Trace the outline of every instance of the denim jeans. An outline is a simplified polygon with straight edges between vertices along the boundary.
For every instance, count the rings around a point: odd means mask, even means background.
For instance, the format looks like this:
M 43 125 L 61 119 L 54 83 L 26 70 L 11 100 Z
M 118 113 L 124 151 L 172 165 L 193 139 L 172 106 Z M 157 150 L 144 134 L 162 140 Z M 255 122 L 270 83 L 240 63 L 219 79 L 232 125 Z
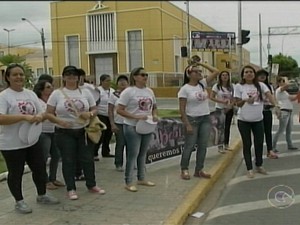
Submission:
M 253 168 L 252 164 L 251 149 L 252 142 L 251 139 L 251 130 L 254 138 L 255 162 L 256 166 L 258 167 L 262 166 L 263 162 L 263 157 L 262 159 L 263 151 L 264 131 L 264 127 L 263 120 L 256 122 L 249 122 L 238 120 L 238 128 L 242 139 L 243 147 L 243 154 L 247 169 L 248 170 L 252 170 Z
M 64 179 L 67 187 L 67 191 L 76 190 L 75 179 L 76 164 L 78 159 L 81 164 L 86 181 L 87 188 L 91 188 L 96 186 L 95 176 L 94 153 L 94 145 L 89 139 L 85 137 L 84 129 L 65 129 L 57 128 L 55 131 L 55 139 L 60 150 L 62 159 L 62 170 Z
M 286 135 L 286 140 L 288 148 L 294 147 L 293 146 L 291 138 L 291 135 L 293 123 L 292 112 L 282 111 L 281 110 L 281 115 L 279 119 L 279 128 L 275 134 L 273 138 L 273 143 L 272 145 L 274 150 L 275 150 L 277 146 L 277 142 L 281 134 L 285 131 Z
M 188 117 L 189 122 L 191 125 L 193 129 L 193 133 L 191 134 L 185 133 L 185 141 L 184 148 L 182 154 L 181 161 L 180 165 L 182 170 L 187 170 L 189 167 L 190 158 L 195 145 L 197 143 L 196 162 L 195 172 L 197 172 L 201 171 L 204 167 L 204 163 L 206 155 L 207 150 L 207 146 L 210 134 L 211 128 L 211 123 L 209 115 L 203 115 L 205 116 L 193 117 Z
M 125 173 L 125 183 L 128 185 L 132 184 L 133 180 L 134 170 L 135 163 L 137 162 L 137 179 L 140 180 L 144 180 L 145 178 L 145 171 L 146 157 L 150 141 L 151 141 L 152 134 L 138 134 L 135 129 L 135 126 L 125 125 L 125 123 L 123 126 L 123 130 L 126 143 L 127 147 L 127 155 Z
M 49 174 L 48 176 L 47 174 L 47 181 L 48 181 L 52 182 L 56 180 L 56 176 L 59 162 L 60 156 L 59 151 L 56 145 L 56 143 L 54 139 L 54 133 L 42 133 L 40 137 L 41 145 L 44 154 L 44 158 L 45 162 L 46 163 L 49 156 L 50 155 Z
M 125 146 L 125 139 L 123 129 L 123 124 L 118 124 L 116 123 L 117 128 L 118 126 L 119 131 L 116 133 L 115 134 L 116 141 L 115 148 L 115 161 L 114 163 L 116 167 L 122 167 L 123 165 L 123 158 Z M 127 150 L 126 153 L 127 155 Z

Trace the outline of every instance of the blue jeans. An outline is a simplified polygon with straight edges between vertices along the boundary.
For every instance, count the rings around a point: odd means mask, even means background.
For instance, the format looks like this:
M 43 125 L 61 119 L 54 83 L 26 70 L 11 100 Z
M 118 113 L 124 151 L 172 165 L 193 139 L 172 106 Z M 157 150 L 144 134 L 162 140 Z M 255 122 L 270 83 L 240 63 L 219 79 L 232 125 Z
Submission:
M 47 161 L 49 154 L 51 158 L 49 166 L 49 175 L 47 175 L 47 181 L 48 181 L 52 182 L 56 180 L 56 176 L 59 162 L 60 155 L 54 139 L 54 133 L 42 133 L 40 136 L 40 140 L 42 149 L 44 154 L 44 159 L 46 163 Z
M 190 158 L 196 144 L 197 144 L 196 163 L 195 172 L 197 172 L 201 171 L 204 167 L 204 163 L 206 155 L 207 150 L 207 146 L 210 134 L 211 127 L 211 123 L 209 115 L 203 115 L 205 116 L 193 117 L 188 117 L 189 122 L 191 125 L 193 129 L 193 133 L 191 134 L 185 133 L 185 141 L 184 148 L 182 154 L 181 161 L 180 165 L 182 170 L 187 170 L 189 167 Z
M 292 112 L 282 111 L 281 110 L 281 115 L 279 119 L 279 128 L 275 134 L 273 139 L 273 143 L 272 144 L 273 150 L 275 150 L 277 146 L 277 142 L 280 136 L 285 130 L 286 136 L 286 140 L 288 148 L 294 147 L 293 146 L 291 138 L 291 135 L 293 123 Z
M 89 139 L 85 137 L 84 129 L 66 129 L 56 128 L 55 133 L 55 139 L 60 150 L 62 159 L 62 170 L 64 179 L 67 187 L 67 191 L 76 190 L 75 179 L 76 164 L 78 159 L 82 167 L 84 175 L 86 179 L 86 185 L 88 189 L 96 186 L 95 176 L 94 153 L 94 145 Z
M 152 134 L 138 134 L 135 129 L 135 126 L 131 126 L 123 124 L 123 130 L 126 143 L 127 147 L 127 156 L 125 172 L 125 183 L 128 185 L 132 184 L 133 180 L 134 168 L 136 161 L 137 163 L 137 179 L 140 180 L 144 180 L 145 178 L 145 171 L 146 157 L 150 141 L 151 141 Z
M 117 128 L 118 126 L 119 131 L 116 133 L 115 134 L 116 141 L 115 148 L 115 161 L 114 163 L 116 167 L 122 167 L 123 165 L 123 158 L 125 146 L 125 139 L 123 129 L 123 124 L 118 124 L 116 123 Z M 127 155 L 127 150 L 126 153 Z

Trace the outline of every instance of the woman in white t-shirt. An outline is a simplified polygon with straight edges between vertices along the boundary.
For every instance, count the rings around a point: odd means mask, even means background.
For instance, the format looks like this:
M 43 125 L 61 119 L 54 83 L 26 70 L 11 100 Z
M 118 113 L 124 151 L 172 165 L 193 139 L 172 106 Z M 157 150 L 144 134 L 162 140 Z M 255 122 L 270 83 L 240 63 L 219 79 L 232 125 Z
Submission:
M 107 129 L 102 131 L 102 134 L 99 143 L 95 145 L 94 153 L 94 157 L 95 161 L 99 161 L 98 153 L 100 145 L 101 147 L 101 151 L 102 157 L 114 157 L 114 155 L 110 153 L 110 147 L 109 147 L 112 134 L 111 127 L 108 115 L 108 101 L 110 97 L 114 91 L 114 89 L 110 87 L 111 85 L 111 79 L 110 75 L 106 74 L 102 74 L 100 77 L 100 85 L 101 86 L 97 87 L 100 92 L 100 101 L 97 105 L 98 112 L 97 113 L 99 119 L 106 125 Z
M 47 179 L 47 186 L 46 184 L 47 189 L 52 190 L 56 189 L 59 187 L 65 186 L 64 184 L 56 179 L 56 177 L 60 156 L 56 143 L 54 139 L 54 134 L 55 124 L 49 121 L 50 120 L 45 120 L 42 125 L 42 133 L 40 137 L 40 140 L 42 144 L 42 149 L 44 153 L 44 159 L 46 163 L 50 155 L 49 172 Z M 37 82 L 33 89 L 39 99 L 41 105 L 44 112 L 46 112 L 48 98 L 53 91 L 53 87 L 52 84 L 44 80 Z
M 25 70 L 22 65 L 16 64 L 9 64 L 5 72 L 5 80 L 9 86 L 0 93 L 0 123 L 1 127 L 0 136 L 0 149 L 5 160 L 8 172 L 7 182 L 10 191 L 16 201 L 15 210 L 20 213 L 26 214 L 32 212 L 32 209 L 27 205 L 23 199 L 22 188 L 22 178 L 24 170 L 25 162 L 31 170 L 34 183 L 36 187 L 38 195 L 36 201 L 43 204 L 56 204 L 60 202 L 57 199 L 46 194 L 46 179 L 47 175 L 46 170 L 46 166 L 39 138 L 40 133 L 35 133 L 38 128 L 33 131 L 34 137 L 26 139 L 30 132 L 27 130 L 22 132 L 21 128 L 27 125 L 39 123 L 48 118 L 44 112 L 36 95 L 33 91 L 24 88 L 25 78 Z
M 275 106 L 276 104 L 273 96 L 267 86 L 263 83 L 258 81 L 256 75 L 255 69 L 251 66 L 247 65 L 248 66 L 244 66 L 241 72 L 241 82 L 235 86 L 234 92 L 234 96 L 236 101 L 237 106 L 239 107 L 237 115 L 238 123 L 238 128 L 242 139 L 243 145 L 243 152 L 244 158 L 246 165 L 248 178 L 253 178 L 254 176 L 252 161 L 251 150 L 252 141 L 251 140 L 251 132 L 252 132 L 254 139 L 255 160 L 256 170 L 259 173 L 263 174 L 267 174 L 266 170 L 262 167 L 263 161 L 263 148 L 264 136 L 263 113 L 264 102 L 263 100 L 265 97 L 269 99 L 270 103 Z
M 108 113 L 111 126 L 112 132 L 114 132 L 116 140 L 115 147 L 115 159 L 114 163 L 116 168 L 116 170 L 121 172 L 124 171 L 123 168 L 123 158 L 125 146 L 125 140 L 123 132 L 123 126 L 124 118 L 115 112 L 118 104 L 120 95 L 128 86 L 128 80 L 127 76 L 123 75 L 119 75 L 116 82 L 117 84 L 117 90 L 113 92 L 108 102 Z
M 89 91 L 85 89 L 80 89 L 78 85 L 80 74 L 75 66 L 66 66 L 63 70 L 62 76 L 63 80 L 63 88 L 54 90 L 50 96 L 47 103 L 47 113 L 56 114 L 57 117 L 67 121 L 72 125 L 68 128 L 64 128 L 58 125 L 55 129 L 55 139 L 60 150 L 62 161 L 62 170 L 67 190 L 67 195 L 70 200 L 75 200 L 79 198 L 76 192 L 75 177 L 74 178 L 76 167 L 77 159 L 79 159 L 86 179 L 86 186 L 91 193 L 105 194 L 105 191 L 96 185 L 95 172 L 95 168 L 93 156 L 94 145 L 85 134 L 85 128 L 89 123 L 90 118 L 96 116 L 97 110 L 95 100 Z
M 233 98 L 233 87 L 230 81 L 230 76 L 229 72 L 225 71 L 221 71 L 218 77 L 218 83 L 214 84 L 210 95 L 210 99 L 215 102 L 216 102 L 215 109 L 216 107 L 216 114 L 219 118 L 220 123 L 223 127 L 219 127 L 219 132 L 221 135 L 219 136 L 218 145 L 218 151 L 221 153 L 225 153 L 227 152 L 223 150 L 229 150 L 229 148 L 228 143 L 229 145 L 230 130 L 233 114 L 233 107 L 234 103 Z
M 207 83 L 214 79 L 220 73 L 217 69 L 206 64 L 198 63 L 186 67 L 184 74 L 184 85 L 180 89 L 178 93 L 179 103 L 179 107 L 181 118 L 186 130 L 185 135 L 185 141 L 180 164 L 181 168 L 181 178 L 185 180 L 190 180 L 189 167 L 190 158 L 196 144 L 197 144 L 196 165 L 194 175 L 196 177 L 211 178 L 211 175 L 203 170 L 211 127 L 209 103 L 209 98 L 207 90 Z M 211 74 L 205 79 L 203 79 L 202 72 L 199 67 L 199 65 L 210 70 Z
M 273 118 L 273 114 L 272 110 L 273 106 L 270 102 L 268 98 L 264 98 L 263 120 L 264 125 L 264 129 L 265 141 L 267 149 L 267 157 L 271 159 L 278 159 L 278 158 L 277 154 L 273 151 L 272 142 L 272 134 Z M 256 75 L 258 79 L 258 81 L 263 82 L 269 89 L 272 95 L 274 96 L 274 89 L 273 87 L 269 82 L 268 78 L 269 74 L 266 70 L 262 69 L 256 72 Z
M 136 131 L 136 126 L 139 120 L 145 120 L 152 116 L 152 121 L 158 121 L 157 113 L 156 100 L 153 92 L 150 88 L 146 87 L 148 76 L 143 67 L 139 67 L 132 70 L 130 76 L 130 87 L 128 87 L 121 93 L 117 107 L 117 113 L 124 117 L 123 129 L 126 145 L 127 153 L 125 173 L 125 182 L 126 184 L 125 189 L 132 192 L 136 192 L 138 188 L 133 184 L 134 168 L 136 161 L 137 163 L 137 184 L 151 187 L 156 185 L 154 183 L 145 179 L 145 167 L 147 151 L 153 133 L 141 134 Z
M 298 150 L 298 148 L 293 145 L 291 136 L 293 124 L 293 101 L 297 100 L 297 95 L 291 95 L 286 91 L 289 86 L 288 80 L 283 77 L 278 77 L 277 81 L 278 87 L 275 92 L 276 98 L 280 107 L 280 112 L 278 116 L 279 122 L 279 128 L 275 134 L 273 138 L 273 141 L 272 146 L 274 151 L 277 151 L 277 142 L 279 138 L 283 133 L 285 131 L 286 135 L 286 139 L 288 150 Z

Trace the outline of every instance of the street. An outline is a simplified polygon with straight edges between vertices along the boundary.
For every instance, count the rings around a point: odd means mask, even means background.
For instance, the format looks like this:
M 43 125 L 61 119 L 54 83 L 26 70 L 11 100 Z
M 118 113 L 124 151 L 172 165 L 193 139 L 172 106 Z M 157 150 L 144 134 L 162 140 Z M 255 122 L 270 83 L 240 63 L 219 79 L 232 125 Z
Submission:
M 255 174 L 255 179 L 250 179 L 245 176 L 246 172 L 245 164 L 242 156 L 242 152 L 238 155 L 232 166 L 226 171 L 224 177 L 216 185 L 206 199 L 194 212 L 203 212 L 204 216 L 197 218 L 190 216 L 184 225 L 239 225 L 264 225 L 268 224 L 279 225 L 299 225 L 300 197 L 299 193 L 300 185 L 299 181 L 300 177 L 300 167 L 299 169 L 300 154 L 300 150 L 287 150 L 284 134 L 278 141 L 279 159 L 269 159 L 264 157 L 264 166 L 269 174 L 267 175 Z M 299 106 L 295 104 L 294 117 L 294 124 L 292 138 L 294 145 L 300 149 L 300 126 L 298 119 Z M 278 128 L 278 120 L 274 118 L 273 134 Z M 264 148 L 264 155 L 266 154 L 266 148 Z

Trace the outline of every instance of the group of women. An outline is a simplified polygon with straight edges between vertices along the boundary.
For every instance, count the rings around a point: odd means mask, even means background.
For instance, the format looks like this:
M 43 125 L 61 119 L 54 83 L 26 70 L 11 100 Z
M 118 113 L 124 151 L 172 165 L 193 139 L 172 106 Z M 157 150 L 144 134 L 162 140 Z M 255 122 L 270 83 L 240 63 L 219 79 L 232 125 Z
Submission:
M 22 178 L 25 162 L 29 166 L 32 172 L 32 177 L 37 189 L 37 202 L 44 204 L 58 204 L 59 200 L 47 194 L 45 189 L 55 189 L 61 186 L 66 186 L 67 196 L 71 200 L 79 199 L 76 190 L 75 175 L 78 169 L 82 170 L 88 191 L 92 193 L 102 194 L 106 192 L 96 184 L 95 166 L 94 161 L 97 156 L 99 145 L 102 144 L 102 155 L 110 158 L 109 142 L 106 138 L 116 133 L 115 166 L 118 171 L 123 171 L 123 155 L 126 148 L 125 183 L 125 189 L 131 192 L 138 191 L 134 181 L 135 166 L 137 170 L 137 184 L 152 187 L 156 184 L 146 179 L 145 172 L 146 155 L 151 137 L 151 133 L 141 133 L 136 129 L 139 121 L 151 119 L 154 123 L 158 121 L 156 99 L 152 90 L 146 86 L 148 75 L 143 67 L 139 67 L 132 70 L 129 79 L 125 75 L 118 76 L 116 90 L 110 88 L 110 76 L 101 76 L 100 101 L 96 102 L 92 92 L 80 82 L 82 71 L 74 66 L 66 66 L 62 73 L 63 87 L 54 90 L 52 80 L 42 79 L 35 85 L 34 92 L 24 88 L 25 76 L 25 69 L 20 64 L 11 64 L 6 68 L 5 77 L 8 87 L 0 93 L 0 148 L 6 163 L 8 171 L 8 186 L 16 202 L 15 209 L 21 213 L 29 213 L 33 211 L 23 199 L 22 190 Z M 296 99 L 286 95 L 283 83 L 275 92 L 281 105 L 281 110 L 279 114 L 281 126 L 272 143 L 271 131 L 272 123 L 272 106 L 279 107 L 274 98 L 274 91 L 266 80 L 268 74 L 264 71 L 256 71 L 250 66 L 245 66 L 241 73 L 241 82 L 234 87 L 230 83 L 229 73 L 225 71 L 220 72 L 215 68 L 198 59 L 187 66 L 184 72 L 184 84 L 178 92 L 180 114 L 185 128 L 185 142 L 180 164 L 181 170 L 181 179 L 190 180 L 189 167 L 191 155 L 197 145 L 196 162 L 193 177 L 211 178 L 211 174 L 203 170 L 207 146 L 211 128 L 209 98 L 216 102 L 216 109 L 224 121 L 224 136 L 219 139 L 219 153 L 230 150 L 229 145 L 230 128 L 234 106 L 240 107 L 237 114 L 238 126 L 243 142 L 243 152 L 249 179 L 254 177 L 251 155 L 251 131 L 254 137 L 255 161 L 257 173 L 268 174 L 262 166 L 263 139 L 265 133 L 269 158 L 277 158 L 275 151 L 277 138 L 284 129 L 291 126 L 290 114 L 291 107 L 286 101 Z M 96 116 L 109 125 L 109 130 L 98 144 L 94 144 L 85 133 L 85 128 L 91 119 Z M 26 123 L 33 126 L 37 126 L 42 123 L 41 133 L 25 140 L 20 135 L 21 127 Z M 62 160 L 62 173 L 66 185 L 56 179 L 58 164 L 60 156 Z M 218 82 L 214 85 L 209 95 L 206 86 L 218 76 Z M 49 154 L 51 158 L 48 176 L 46 169 L 46 163 Z M 201 67 L 210 71 L 210 75 L 203 77 Z M 290 139 L 287 133 L 288 148 L 295 149 Z M 104 103 L 108 108 L 103 109 Z M 280 98 L 279 93 L 284 93 Z

